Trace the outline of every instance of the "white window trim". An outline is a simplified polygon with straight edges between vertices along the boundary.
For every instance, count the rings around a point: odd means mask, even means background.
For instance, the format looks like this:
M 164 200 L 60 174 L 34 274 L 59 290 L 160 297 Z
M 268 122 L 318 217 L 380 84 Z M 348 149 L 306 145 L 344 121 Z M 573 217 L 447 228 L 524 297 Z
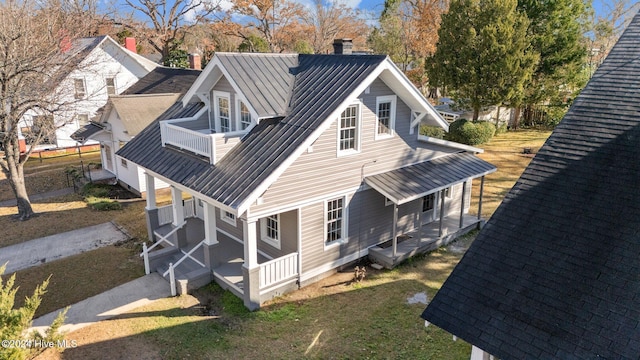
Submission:
M 90 123 L 90 117 L 88 113 L 77 113 L 76 116 L 77 122 L 79 127 L 81 127 Z M 83 124 L 83 121 L 80 120 L 81 117 L 83 117 L 86 116 L 86 123 Z
M 236 129 L 239 131 L 245 131 L 249 130 L 252 124 L 254 124 L 253 116 L 251 115 L 251 111 L 246 103 L 239 98 L 237 98 L 236 101 Z M 246 129 L 242 130 L 242 117 L 241 104 L 243 104 L 243 102 L 249 112 L 250 120 L 249 124 Z
M 223 210 L 225 209 L 220 209 L 220 219 L 225 222 L 231 225 L 236 226 L 237 226 L 237 218 L 233 213 Z M 226 215 L 228 214 L 233 215 L 233 219 L 232 219 Z
M 347 200 L 347 195 L 342 196 L 334 197 L 324 201 L 323 212 L 323 238 L 324 250 L 328 250 L 337 246 L 343 245 L 348 243 L 348 216 L 349 210 Z M 342 229 L 341 238 L 327 243 L 327 229 L 328 215 L 327 217 L 328 209 L 328 202 L 336 200 L 341 198 L 343 200 L 342 217 Z
M 338 115 L 337 122 L 337 126 L 336 143 L 337 157 L 350 155 L 357 154 L 361 152 L 362 114 L 362 109 L 363 105 L 362 100 L 358 99 L 350 104 Z M 341 115 L 349 106 L 357 105 L 356 120 L 355 149 L 341 150 L 340 149 Z
M 218 91 L 213 91 L 213 99 L 214 115 L 215 129 L 217 133 L 222 133 L 221 124 L 221 120 L 219 114 L 219 107 L 218 98 L 226 98 L 229 104 L 229 124 L 230 128 L 229 131 L 233 131 L 233 125 L 232 127 L 233 119 L 231 109 L 230 93 L 226 92 Z
M 120 158 L 121 160 L 121 167 L 126 168 L 128 168 L 128 163 L 126 159 L 122 158 Z
M 453 186 L 449 186 L 449 187 L 445 189 L 445 198 L 447 199 L 451 199 L 453 195 Z
M 397 95 L 388 95 L 386 96 L 380 96 L 376 97 L 375 120 L 374 138 L 375 140 L 391 138 L 395 135 L 396 105 L 397 101 Z M 378 117 L 379 109 L 379 105 L 382 103 L 390 103 L 390 112 L 389 127 L 392 133 L 388 134 L 378 134 L 379 126 L 379 115 Z
M 277 238 L 275 239 L 268 236 L 267 225 L 267 217 L 261 218 L 260 221 L 261 240 L 279 250 L 281 249 L 281 234 L 282 230 L 280 214 L 275 214 L 277 223 L 278 225 Z

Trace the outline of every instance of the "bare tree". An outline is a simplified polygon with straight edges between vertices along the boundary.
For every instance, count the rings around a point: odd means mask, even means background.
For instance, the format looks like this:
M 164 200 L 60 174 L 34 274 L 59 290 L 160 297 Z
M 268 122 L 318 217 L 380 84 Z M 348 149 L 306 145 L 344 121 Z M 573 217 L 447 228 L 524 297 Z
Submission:
M 0 161 L 0 167 L 7 178 L 17 201 L 18 217 L 22 220 L 30 219 L 33 213 L 25 185 L 23 167 L 33 150 L 53 129 L 55 125 L 51 120 L 55 114 L 73 113 L 76 102 L 69 88 L 74 85 L 65 80 L 67 74 L 77 67 L 79 60 L 84 54 L 78 53 L 74 47 L 72 34 L 83 34 L 87 30 L 81 22 L 74 21 L 58 7 L 51 8 L 48 4 L 31 0 L 15 0 L 0 3 L 0 140 L 4 148 L 4 154 Z M 22 149 L 19 138 L 19 129 L 22 125 L 26 114 L 35 115 L 31 128 L 31 145 Z
M 184 39 L 186 32 L 192 27 L 211 18 L 220 8 L 218 0 L 177 0 L 173 1 L 163 0 L 125 0 L 126 4 L 146 19 L 151 27 L 143 26 L 132 26 L 128 24 L 123 24 L 133 31 L 137 36 L 150 44 L 152 48 L 162 55 L 163 62 L 170 57 L 171 53 L 179 49 Z
M 367 36 L 369 30 L 365 20 L 362 17 L 359 11 L 349 7 L 343 3 L 336 1 L 315 0 L 314 7 L 305 15 L 304 20 L 312 29 L 311 39 L 311 44 L 315 53 L 321 54 L 332 50 L 332 43 L 335 38 L 349 38 L 353 39 L 356 46 L 361 47 L 365 45 Z

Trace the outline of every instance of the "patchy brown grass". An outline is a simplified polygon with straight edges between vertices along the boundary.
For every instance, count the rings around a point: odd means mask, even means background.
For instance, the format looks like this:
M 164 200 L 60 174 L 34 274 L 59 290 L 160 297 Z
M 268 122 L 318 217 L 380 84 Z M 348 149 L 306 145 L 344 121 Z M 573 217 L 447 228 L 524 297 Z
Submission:
M 528 146 L 535 154 L 544 143 L 552 131 L 528 130 L 519 130 L 497 135 L 488 143 L 480 146 L 485 152 L 477 156 L 495 165 L 498 169 L 495 173 L 488 175 L 485 180 L 482 214 L 483 218 L 489 218 L 497 208 L 506 194 L 511 189 L 531 160 L 533 156 L 523 154 L 523 149 Z M 474 181 L 472 199 L 471 212 L 477 214 L 480 179 Z

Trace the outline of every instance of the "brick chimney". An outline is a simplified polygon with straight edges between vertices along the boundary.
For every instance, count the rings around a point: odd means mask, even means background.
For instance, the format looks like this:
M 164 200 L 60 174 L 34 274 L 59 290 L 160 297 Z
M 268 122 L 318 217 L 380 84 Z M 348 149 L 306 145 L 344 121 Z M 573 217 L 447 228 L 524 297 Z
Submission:
M 59 44 L 61 52 L 65 53 L 70 50 L 72 45 L 72 41 L 70 36 L 66 30 L 61 30 L 60 33 L 60 42 Z
M 334 50 L 334 54 L 352 54 L 352 50 L 353 46 L 352 39 L 344 38 L 346 39 L 335 39 L 333 43 Z
M 192 69 L 197 70 L 201 70 L 201 58 L 199 54 L 195 53 L 191 54 L 189 54 L 189 67 Z
M 135 53 L 137 53 L 136 44 L 136 39 L 132 37 L 126 37 L 125 40 L 125 48 Z

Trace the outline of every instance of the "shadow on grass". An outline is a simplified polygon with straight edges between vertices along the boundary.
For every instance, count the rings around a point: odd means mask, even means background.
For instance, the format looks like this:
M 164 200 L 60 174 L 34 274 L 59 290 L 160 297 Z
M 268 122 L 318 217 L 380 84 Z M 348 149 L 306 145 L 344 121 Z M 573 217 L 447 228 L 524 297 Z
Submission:
M 111 331 L 111 325 L 119 322 L 121 327 L 138 329 L 136 334 L 121 335 L 117 332 L 112 333 L 113 340 L 103 340 L 65 350 L 64 359 L 103 358 L 112 357 L 109 349 L 135 347 L 152 348 L 159 359 L 177 359 L 186 357 L 216 359 L 240 358 L 283 359 L 318 358 L 404 358 L 427 359 L 461 359 L 470 357 L 470 346 L 462 341 L 454 342 L 449 334 L 433 326 L 425 328 L 420 316 L 426 304 L 409 304 L 408 299 L 425 292 L 427 299 L 432 298 L 461 255 L 442 250 L 407 263 L 392 271 L 373 271 L 360 283 L 345 281 L 345 276 L 334 276 L 277 299 L 266 305 L 259 311 L 251 313 L 244 308 L 241 300 L 213 283 L 194 292 L 195 303 L 185 307 L 180 305 L 181 298 L 167 299 L 163 306 L 152 305 L 93 326 L 104 331 Z

